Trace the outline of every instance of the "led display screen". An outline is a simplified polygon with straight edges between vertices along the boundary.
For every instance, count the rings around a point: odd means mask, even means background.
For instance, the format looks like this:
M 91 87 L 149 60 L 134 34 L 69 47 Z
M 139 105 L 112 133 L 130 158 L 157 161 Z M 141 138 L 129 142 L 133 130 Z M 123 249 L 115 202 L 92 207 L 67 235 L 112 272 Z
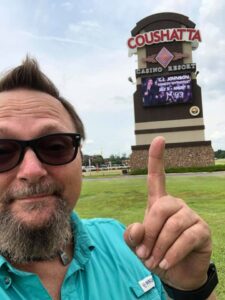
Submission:
M 192 93 L 191 74 L 183 74 L 181 75 L 175 75 L 152 77 L 146 77 L 142 78 L 141 88 L 142 94 L 142 98 L 143 106 L 148 107 L 148 106 L 167 105 L 185 103 L 192 103 Z

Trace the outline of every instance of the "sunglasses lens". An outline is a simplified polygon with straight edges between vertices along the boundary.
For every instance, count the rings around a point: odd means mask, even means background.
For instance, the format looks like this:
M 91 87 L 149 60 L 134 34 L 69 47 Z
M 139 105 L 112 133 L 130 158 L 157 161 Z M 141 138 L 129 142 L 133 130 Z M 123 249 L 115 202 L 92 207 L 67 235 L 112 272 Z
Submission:
M 53 165 L 60 165 L 68 163 L 74 159 L 77 153 L 78 148 L 78 144 L 74 142 L 74 138 L 72 136 L 68 135 L 64 134 L 66 135 L 52 135 L 41 138 L 39 140 L 35 147 L 39 158 L 45 163 Z
M 18 163 L 20 159 L 21 149 L 20 145 L 17 142 L 13 141 L 2 140 L 1 142 L 0 140 L 0 172 L 8 171 L 9 170 L 15 167 Z

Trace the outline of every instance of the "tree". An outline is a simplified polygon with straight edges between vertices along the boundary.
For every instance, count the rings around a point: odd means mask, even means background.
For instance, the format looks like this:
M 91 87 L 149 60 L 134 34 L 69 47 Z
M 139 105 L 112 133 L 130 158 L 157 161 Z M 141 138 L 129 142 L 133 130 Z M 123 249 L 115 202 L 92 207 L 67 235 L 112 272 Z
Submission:
M 109 159 L 107 160 L 111 161 L 112 166 L 113 165 L 117 165 L 115 164 L 120 165 L 121 164 L 121 160 L 120 156 L 116 155 L 110 155 Z
M 82 165 L 87 166 L 89 165 L 89 160 L 90 156 L 88 155 L 83 155 L 82 158 Z
M 225 158 L 225 150 L 218 150 L 214 152 L 216 158 Z
M 95 165 L 97 167 L 98 165 L 98 167 L 103 164 L 104 164 L 104 160 L 102 156 L 103 155 L 93 155 L 91 160 L 93 165 Z
M 83 155 L 82 164 L 82 165 L 87 166 L 92 165 L 97 166 L 101 166 L 99 165 L 104 164 L 104 160 L 102 156 L 103 155 L 91 155 L 93 156 L 87 155 Z

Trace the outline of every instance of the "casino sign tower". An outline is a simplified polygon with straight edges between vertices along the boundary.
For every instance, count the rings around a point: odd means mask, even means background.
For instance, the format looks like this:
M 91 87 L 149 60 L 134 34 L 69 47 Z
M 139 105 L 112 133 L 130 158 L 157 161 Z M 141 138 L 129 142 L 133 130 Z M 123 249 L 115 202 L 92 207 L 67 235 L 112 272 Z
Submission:
M 175 13 L 160 13 L 146 17 L 138 22 L 131 32 L 131 36 L 127 42 L 129 55 L 137 55 L 138 67 L 135 71 L 136 75 L 136 90 L 134 94 L 135 133 L 136 145 L 132 145 L 131 164 L 131 169 L 145 168 L 147 164 L 148 153 L 148 149 L 152 139 L 158 135 L 164 136 L 166 140 L 165 163 L 165 167 L 175 167 L 206 166 L 214 164 L 214 155 L 211 142 L 205 140 L 202 98 L 201 95 L 201 89 L 197 83 L 197 74 L 196 65 L 192 60 L 192 51 L 196 49 L 201 41 L 201 35 L 199 30 L 195 28 L 195 24 L 186 16 Z

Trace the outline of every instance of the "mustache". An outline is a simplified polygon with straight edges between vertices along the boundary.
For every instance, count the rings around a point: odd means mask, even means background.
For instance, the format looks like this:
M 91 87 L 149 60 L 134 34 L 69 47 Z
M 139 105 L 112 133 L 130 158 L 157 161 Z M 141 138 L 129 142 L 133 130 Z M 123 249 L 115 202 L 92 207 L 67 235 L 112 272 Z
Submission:
M 61 197 L 63 192 L 63 188 L 58 184 L 50 182 L 47 182 L 43 183 L 38 183 L 26 185 L 18 187 L 11 187 L 6 191 L 2 197 L 1 202 L 1 203 L 8 204 L 12 203 L 15 199 L 25 198 L 27 197 L 34 196 L 42 194 L 49 195 L 54 195 L 58 197 Z

